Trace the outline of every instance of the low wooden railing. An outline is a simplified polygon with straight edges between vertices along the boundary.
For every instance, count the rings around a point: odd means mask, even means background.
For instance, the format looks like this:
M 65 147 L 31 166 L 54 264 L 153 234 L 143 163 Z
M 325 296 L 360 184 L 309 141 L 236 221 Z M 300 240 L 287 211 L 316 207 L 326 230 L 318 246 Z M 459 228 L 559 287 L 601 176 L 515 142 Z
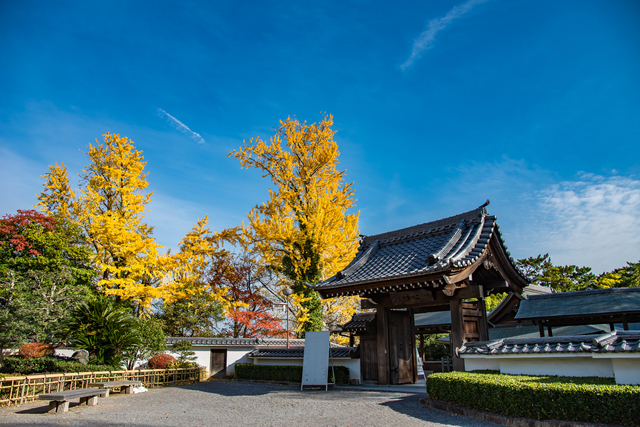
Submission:
M 179 369 L 148 369 L 117 371 L 86 372 L 76 373 L 43 374 L 23 376 L 0 377 L 0 406 L 7 406 L 36 400 L 41 394 L 85 388 L 92 382 L 103 381 L 136 380 L 142 382 L 145 387 L 152 388 L 167 386 L 174 386 L 198 382 L 206 378 L 206 371 L 201 368 L 181 368 Z

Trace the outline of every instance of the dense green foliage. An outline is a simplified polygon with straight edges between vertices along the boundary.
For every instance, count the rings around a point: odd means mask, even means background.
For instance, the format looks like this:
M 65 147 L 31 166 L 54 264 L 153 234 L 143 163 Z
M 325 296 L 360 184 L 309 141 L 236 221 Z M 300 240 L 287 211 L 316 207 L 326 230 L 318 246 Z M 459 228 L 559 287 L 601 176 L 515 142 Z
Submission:
M 13 356 L 7 356 L 4 361 L 4 366 L 1 371 L 8 374 L 14 374 L 27 375 L 41 373 L 56 373 L 79 372 L 109 371 L 114 370 L 120 370 L 118 366 L 99 364 L 91 364 L 85 365 L 70 358 L 55 356 L 48 356 L 37 358 L 25 358 Z
M 62 331 L 64 322 L 68 319 L 73 308 L 92 294 L 90 283 L 95 274 L 90 264 L 90 251 L 79 229 L 65 220 L 44 215 L 35 211 L 20 211 L 14 215 L 5 215 L 0 221 L 0 348 L 16 348 L 25 342 L 34 341 L 55 344 L 61 343 L 63 339 Z
M 128 369 L 133 369 L 137 361 L 148 359 L 154 355 L 162 352 L 166 349 L 165 336 L 162 327 L 162 323 L 159 319 L 153 318 L 136 318 L 137 327 L 138 343 L 128 347 L 124 352 L 123 361 Z
M 294 242 L 292 246 L 297 254 L 303 259 L 308 260 L 308 264 L 303 268 L 296 269 L 296 263 L 293 256 L 285 255 L 282 260 L 282 273 L 293 282 L 292 288 L 294 292 L 302 296 L 305 300 L 301 304 L 302 308 L 307 311 L 306 315 L 307 319 L 302 322 L 302 327 L 298 338 L 304 338 L 306 331 L 319 331 L 323 330 L 324 324 L 322 313 L 322 304 L 317 291 L 306 285 L 310 284 L 314 285 L 320 280 L 321 276 L 320 256 L 315 249 L 313 243 L 313 237 L 306 235 L 304 243 Z M 305 231 L 305 226 L 300 226 L 301 230 Z
M 575 265 L 559 266 L 553 265 L 548 254 L 518 260 L 516 264 L 526 277 L 534 284 L 544 286 L 550 286 L 557 292 L 564 292 L 594 289 L 608 288 L 621 286 L 621 274 L 617 271 L 603 273 L 598 276 L 592 272 L 590 267 L 579 267 Z
M 170 366 L 173 368 L 185 368 L 197 366 L 195 365 L 195 361 L 197 358 L 193 349 L 191 342 L 185 340 L 179 341 L 172 346 L 172 352 L 178 354 L 177 362 L 175 362 Z
M 427 378 L 427 390 L 430 398 L 506 416 L 536 419 L 546 419 L 636 426 L 640 425 L 640 387 L 615 385 L 613 379 L 591 378 L 546 377 L 519 376 L 484 373 L 454 372 L 433 374 Z
M 224 320 L 224 310 L 222 306 L 219 302 L 215 301 L 205 292 L 197 292 L 187 298 L 181 299 L 176 301 L 171 304 L 166 304 L 161 301 L 155 305 L 156 311 L 156 317 L 162 322 L 162 326 L 166 336 L 175 337 L 211 337 L 216 335 L 215 327 L 216 322 Z
M 287 365 L 283 366 L 243 364 L 235 364 L 235 376 L 240 379 L 273 381 L 302 382 L 302 366 L 291 366 Z M 348 368 L 343 366 L 335 366 L 336 384 L 348 384 L 350 375 Z M 333 382 L 332 371 L 331 367 L 328 368 L 328 382 Z
M 627 262 L 627 266 L 614 270 L 614 274 L 615 273 L 619 274 L 621 279 L 619 287 L 640 287 L 640 262 L 636 263 Z
M 424 361 L 440 361 L 444 357 L 446 358 L 451 357 L 450 349 L 449 351 L 446 346 L 437 340 L 447 336 L 449 334 L 432 334 L 426 336 L 424 342 Z M 415 345 L 419 348 L 419 342 Z
M 124 352 L 131 347 L 141 345 L 137 329 L 138 325 L 136 320 L 122 308 L 117 307 L 109 297 L 101 297 L 79 305 L 66 327 L 70 343 L 74 348 L 87 350 L 91 361 L 101 364 L 119 364 L 124 356 Z

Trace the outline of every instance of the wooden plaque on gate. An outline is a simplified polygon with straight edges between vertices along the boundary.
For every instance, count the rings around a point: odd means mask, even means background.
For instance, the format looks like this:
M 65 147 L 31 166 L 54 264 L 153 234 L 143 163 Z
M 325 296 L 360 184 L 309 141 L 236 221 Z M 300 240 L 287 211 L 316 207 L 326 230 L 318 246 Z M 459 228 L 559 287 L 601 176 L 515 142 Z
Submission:
M 389 293 L 392 303 L 397 306 L 401 306 L 419 304 L 432 302 L 434 300 L 431 292 L 422 288 L 421 290 L 404 292 L 391 292 Z

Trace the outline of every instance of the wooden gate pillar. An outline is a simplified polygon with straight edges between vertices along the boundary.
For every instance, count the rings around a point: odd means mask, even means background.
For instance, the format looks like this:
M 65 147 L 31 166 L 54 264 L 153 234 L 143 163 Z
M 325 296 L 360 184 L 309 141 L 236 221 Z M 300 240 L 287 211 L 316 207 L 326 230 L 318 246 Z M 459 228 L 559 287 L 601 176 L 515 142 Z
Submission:
M 382 385 L 386 385 L 390 384 L 389 359 L 388 323 L 388 315 L 389 309 L 381 307 L 377 309 L 376 320 L 377 327 L 376 338 L 376 346 L 378 366 L 378 384 Z
M 462 300 L 452 299 L 450 302 L 451 324 L 450 342 L 453 360 L 453 369 L 456 371 L 465 371 L 464 360 L 456 356 L 456 349 L 462 346 L 465 332 L 463 315 Z

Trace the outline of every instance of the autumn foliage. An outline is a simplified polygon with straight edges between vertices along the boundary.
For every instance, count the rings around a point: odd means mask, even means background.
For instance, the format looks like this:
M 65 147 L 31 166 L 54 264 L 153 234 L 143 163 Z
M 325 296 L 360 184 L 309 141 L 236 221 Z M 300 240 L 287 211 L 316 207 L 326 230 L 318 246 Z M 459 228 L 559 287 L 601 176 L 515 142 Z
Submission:
M 260 291 L 265 291 L 258 280 L 260 275 L 260 267 L 248 260 L 228 257 L 221 260 L 213 266 L 210 272 L 210 282 L 213 287 L 219 286 L 226 290 L 225 298 L 232 303 L 227 315 L 225 326 L 220 332 L 225 335 L 232 337 L 286 337 L 286 325 L 272 314 L 274 303 Z
M 197 287 L 207 284 L 201 279 L 211 259 L 224 252 L 219 248 L 221 239 L 234 233 L 212 233 L 207 226 L 208 218 L 200 219 L 180 243 L 180 252 L 159 254 L 160 246 L 152 236 L 153 227 L 142 221 L 153 192 L 146 192 L 148 173 L 144 172 L 145 163 L 141 151 L 135 149 L 132 141 L 127 138 L 107 133 L 104 137 L 104 142 L 89 146 L 88 155 L 90 162 L 81 173 L 81 188 L 76 193 L 70 187 L 65 164 L 51 166 L 45 177 L 44 191 L 38 196 L 40 209 L 46 213 L 70 220 L 82 228 L 93 249 L 93 263 L 101 274 L 96 287 L 104 294 L 133 303 L 136 314 L 140 316 L 150 311 L 151 301 L 160 299 L 169 304 L 182 299 L 188 299 L 195 292 L 203 292 Z M 227 302 L 222 298 L 223 290 L 211 295 L 226 308 Z
M 174 357 L 168 354 L 158 354 L 148 359 L 148 365 L 153 369 L 168 369 L 166 368 L 177 360 Z
M 30 256 L 36 257 L 42 254 L 29 238 L 28 234 L 32 234 L 33 227 L 51 231 L 55 230 L 57 221 L 56 219 L 33 210 L 18 210 L 18 213 L 14 215 L 5 215 L 0 221 L 0 247 L 4 250 L 12 251 L 13 257 Z
M 39 343 L 30 343 L 22 345 L 19 350 L 19 355 L 24 358 L 38 358 L 48 356 L 53 356 L 55 351 L 53 345 L 44 343 Z
M 275 186 L 269 189 L 269 200 L 254 207 L 248 214 L 249 227 L 242 227 L 246 246 L 260 254 L 263 264 L 276 268 L 293 282 L 294 302 L 299 308 L 297 319 L 302 331 L 322 330 L 323 326 L 322 304 L 315 291 L 306 286 L 333 275 L 346 266 L 356 254 L 358 243 L 358 213 L 347 213 L 355 206 L 354 191 L 351 183 L 345 183 L 346 171 L 337 171 L 339 152 L 334 137 L 332 116 L 325 116 L 322 121 L 309 125 L 290 118 L 280 122 L 280 126 L 268 143 L 257 137 L 230 154 L 240 161 L 242 167 L 259 169 Z

